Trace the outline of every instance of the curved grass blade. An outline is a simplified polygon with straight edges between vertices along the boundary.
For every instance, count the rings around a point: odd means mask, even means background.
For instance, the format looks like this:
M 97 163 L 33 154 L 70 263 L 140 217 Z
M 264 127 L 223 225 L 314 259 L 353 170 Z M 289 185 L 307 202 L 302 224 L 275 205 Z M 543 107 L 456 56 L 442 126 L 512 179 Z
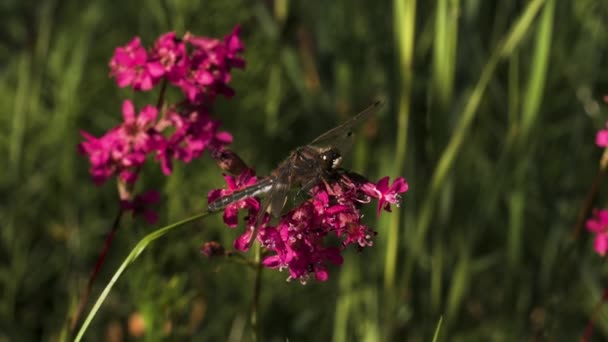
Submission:
M 125 259 L 106 286 L 102 292 L 80 328 L 74 341 L 79 342 L 82 338 L 88 327 L 118 279 L 129 265 L 133 263 L 148 245 L 155 240 L 163 236 L 173 229 L 191 222 L 204 217 L 210 213 L 206 211 L 191 217 L 159 229 L 147 235 L 141 239 Z

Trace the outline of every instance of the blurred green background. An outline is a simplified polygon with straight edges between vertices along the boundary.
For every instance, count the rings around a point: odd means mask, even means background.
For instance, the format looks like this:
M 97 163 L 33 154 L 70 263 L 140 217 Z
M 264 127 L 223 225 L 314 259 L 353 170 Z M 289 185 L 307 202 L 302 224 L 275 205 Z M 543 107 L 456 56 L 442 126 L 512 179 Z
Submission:
M 0 249 L 0 341 L 59 340 L 89 276 L 117 210 L 115 185 L 110 182 L 98 189 L 89 179 L 87 160 L 76 153 L 80 128 L 99 135 L 120 122 L 122 99 L 133 98 L 138 105 L 155 102 L 156 93 L 144 95 L 116 87 L 106 66 L 115 48 L 138 34 L 146 47 L 166 31 L 222 37 L 240 23 L 248 68 L 234 71 L 232 85 L 238 94 L 231 100 L 219 99 L 214 114 L 234 136 L 232 148 L 263 175 L 294 148 L 366 107 L 374 98 L 385 98 L 386 106 L 364 129 L 350 158 L 351 168 L 376 180 L 383 176 L 405 176 L 411 186 L 400 209 L 378 221 L 371 207 L 366 221 L 379 232 L 375 245 L 361 253 L 349 248 L 343 266 L 331 268 L 328 282 L 286 283 L 286 272 L 263 271 L 259 315 L 262 341 L 332 340 L 336 341 L 431 340 L 443 316 L 438 341 L 578 340 L 608 284 L 606 264 L 592 250 L 592 242 L 585 230 L 573 240 L 575 221 L 597 170 L 601 150 L 594 145 L 595 132 L 608 120 L 607 106 L 600 100 L 608 91 L 608 0 L 546 1 L 479 0 L 311 1 L 62 1 L 25 2 L 9 0 L 0 3 Z M 206 259 L 198 251 L 204 241 L 218 240 L 228 247 L 239 232 L 226 228 L 218 215 L 180 228 L 154 242 L 118 281 L 85 335 L 86 341 L 153 340 L 251 340 L 249 319 L 255 272 L 236 264 Z M 147 166 L 137 187 L 162 190 L 159 228 L 205 209 L 207 191 L 224 185 L 219 168 L 206 156 L 186 166 L 178 162 L 170 178 L 163 177 L 157 164 Z M 93 289 L 87 311 L 136 242 L 155 228 L 127 217 L 123 224 Z M 608 338 L 608 307 L 602 307 L 596 318 L 595 338 Z M 607 204 L 602 186 L 595 207 Z M 137 329 L 137 317 L 146 322 L 143 337 Z

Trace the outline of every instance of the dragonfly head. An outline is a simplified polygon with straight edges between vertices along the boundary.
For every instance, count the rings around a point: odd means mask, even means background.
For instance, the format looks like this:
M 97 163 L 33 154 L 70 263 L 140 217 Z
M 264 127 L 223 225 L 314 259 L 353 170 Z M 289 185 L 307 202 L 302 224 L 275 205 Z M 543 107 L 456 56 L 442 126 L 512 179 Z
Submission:
M 324 164 L 324 168 L 327 170 L 334 169 L 336 169 L 340 167 L 342 161 L 342 157 L 340 153 L 337 149 L 333 148 L 331 148 L 321 153 L 321 159 Z

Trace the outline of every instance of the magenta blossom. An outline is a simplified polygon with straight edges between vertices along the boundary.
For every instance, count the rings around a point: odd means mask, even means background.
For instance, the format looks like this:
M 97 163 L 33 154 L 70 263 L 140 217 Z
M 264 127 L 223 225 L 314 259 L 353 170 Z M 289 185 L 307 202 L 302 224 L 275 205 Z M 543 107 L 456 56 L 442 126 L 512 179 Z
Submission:
M 606 124 L 607 128 L 605 129 L 599 130 L 596 135 L 596 145 L 600 147 L 608 147 L 608 123 Z
M 181 88 L 188 101 L 192 103 L 212 102 L 218 94 L 231 98 L 234 94 L 234 90 L 227 85 L 231 80 L 231 68 L 245 68 L 245 61 L 240 55 L 245 49 L 239 37 L 240 29 L 237 25 L 223 40 L 205 37 L 195 36 L 187 32 L 182 39 L 178 38 L 174 32 L 164 34 L 158 38 L 150 50 L 146 50 L 141 44 L 138 36 L 125 46 L 117 48 L 109 64 L 111 69 L 110 76 L 116 77 L 116 81 L 119 87 L 131 86 L 136 91 L 146 91 L 151 89 L 163 78 L 171 84 Z
M 189 60 L 185 43 L 177 38 L 175 32 L 169 32 L 159 37 L 155 43 L 151 53 L 150 63 L 159 63 L 163 70 L 164 74 L 170 82 L 177 83 L 186 73 L 189 67 Z
M 79 151 L 83 154 L 88 155 L 91 166 L 91 172 L 94 182 L 99 185 L 112 176 L 117 175 L 125 182 L 133 183 L 137 176 L 137 170 L 144 162 L 147 154 L 152 148 L 151 142 L 157 133 L 152 129 L 157 113 L 156 108 L 147 105 L 137 116 L 131 101 L 127 100 L 123 104 L 123 123 L 107 132 L 104 136 L 98 139 L 84 131 L 80 132 L 87 140 L 79 145 Z
M 91 165 L 90 170 L 94 183 L 100 185 L 115 174 L 119 164 L 112 158 L 112 151 L 118 143 L 118 139 L 116 137 L 115 131 L 111 131 L 100 138 L 97 138 L 84 131 L 81 131 L 81 135 L 87 140 L 78 145 L 79 152 L 88 156 Z
M 99 139 L 85 132 L 80 132 L 87 140 L 79 145 L 80 152 L 88 156 L 91 166 L 91 173 L 96 184 L 100 185 L 112 176 L 118 176 L 125 182 L 132 183 L 136 180 L 139 169 L 145 161 L 148 155 L 155 155 L 157 160 L 161 161 L 161 169 L 166 176 L 172 172 L 172 160 L 179 160 L 187 163 L 200 156 L 205 149 L 217 150 L 230 143 L 232 138 L 230 134 L 226 132 L 218 131 L 219 122 L 212 119 L 207 110 L 188 110 L 185 115 L 171 111 L 162 118 L 158 119 L 157 108 L 150 106 L 145 106 L 137 115 L 131 100 L 125 100 L 123 104 L 123 123 L 112 129 Z
M 391 211 L 390 205 L 395 203 L 398 207 L 400 200 L 400 193 L 408 192 L 408 185 L 404 178 L 400 177 L 394 180 L 393 184 L 389 188 L 389 177 L 387 176 L 379 180 L 376 185 L 370 183 L 363 185 L 363 191 L 373 197 L 378 199 L 377 215 L 379 216 L 382 208 L 389 212 Z
M 229 195 L 238 190 L 240 190 L 256 183 L 256 178 L 252 169 L 247 169 L 237 176 L 225 175 L 224 176 L 229 189 L 220 189 L 212 190 L 208 195 L 208 204 L 218 199 Z M 238 211 L 245 208 L 248 212 L 248 220 L 255 222 L 258 213 L 260 209 L 260 202 L 255 198 L 247 198 L 243 200 L 233 203 L 227 206 L 224 211 L 223 219 L 228 227 L 235 228 L 238 222 Z
M 135 37 L 126 46 L 116 48 L 115 53 L 109 64 L 111 70 L 110 75 L 115 77 L 119 87 L 125 87 L 130 85 L 135 90 L 140 90 L 145 91 L 149 90 L 158 82 L 164 71 L 159 63 L 154 62 L 150 63 L 148 60 L 148 53 L 142 45 L 139 37 Z
M 187 164 L 200 156 L 204 150 L 209 149 L 215 151 L 232 142 L 232 137 L 228 132 L 218 131 L 219 126 L 219 122 L 212 119 L 208 112 L 202 107 L 197 110 L 186 110 L 184 115 L 174 111 L 167 113 L 165 119 L 159 123 L 158 128 L 161 129 L 169 128 L 174 131 L 166 138 L 160 138 L 155 140 L 156 157 L 161 163 L 161 169 L 165 175 L 170 175 L 172 171 L 172 160 L 179 160 Z
M 361 205 L 370 202 L 370 197 L 375 197 L 382 201 L 381 207 L 388 209 L 388 204 L 397 204 L 398 194 L 407 191 L 403 178 L 397 179 L 389 189 L 388 179 L 379 181 L 378 185 L 374 185 L 361 176 L 351 173 L 343 172 L 330 182 L 321 182 L 310 191 L 311 198 L 282 216 L 276 226 L 268 225 L 268 219 L 261 225 L 257 239 L 271 255 L 264 258 L 263 263 L 267 268 L 287 269 L 289 273 L 288 280 L 295 279 L 305 283 L 313 273 L 316 280 L 325 281 L 328 277 L 327 263 L 339 265 L 343 262 L 341 251 L 349 245 L 355 245 L 359 250 L 373 245 L 373 239 L 376 233 L 361 222 Z M 225 210 L 225 222 L 231 227 L 236 226 L 236 210 L 246 207 L 250 198 L 233 204 Z M 230 192 L 245 187 L 245 183 L 235 186 L 232 177 L 226 176 L 229 190 L 213 190 L 209 196 L 209 203 L 223 196 L 222 191 Z M 235 247 L 240 250 L 248 250 L 247 243 L 254 227 L 248 218 L 246 232 L 236 239 Z M 328 246 L 327 236 L 336 236 L 340 242 L 340 246 Z M 259 207 L 249 211 L 249 217 L 256 213 Z M 226 213 L 230 213 L 231 220 L 226 220 Z M 260 203 L 254 198 L 256 204 Z
M 154 107 L 149 105 L 144 107 L 136 117 L 134 106 L 130 100 L 125 100 L 122 107 L 124 123 L 119 127 L 118 132 L 124 140 L 132 145 L 133 149 L 148 152 L 151 138 L 150 135 L 155 133 L 151 130 L 156 121 L 157 113 L 157 109 Z
M 246 62 L 238 55 L 244 51 L 244 47 L 238 36 L 241 29 L 237 26 L 234 30 L 221 41 L 216 39 L 195 36 L 188 33 L 184 36 L 184 41 L 188 42 L 194 49 L 190 59 L 190 66 L 185 76 L 174 84 L 179 85 L 189 101 L 196 103 L 205 100 L 212 100 L 219 94 L 229 97 L 234 96 L 234 90 L 226 85 L 231 81 L 231 76 L 230 72 L 232 68 L 244 68 Z
M 232 142 L 232 136 L 227 132 L 218 131 L 219 123 L 209 115 L 217 93 L 232 97 L 234 91 L 226 85 L 231 81 L 231 68 L 243 68 L 245 63 L 241 56 L 244 49 L 239 37 L 239 26 L 222 40 L 197 36 L 187 33 L 180 40 L 173 31 L 161 35 L 149 50 L 143 47 L 138 37 L 133 38 L 127 45 L 116 48 L 110 63 L 110 76 L 115 78 L 119 87 L 129 86 L 138 91 L 148 91 L 162 80 L 167 84 L 180 87 L 187 98 L 177 104 L 164 106 L 162 112 L 150 105 L 144 106 L 138 115 L 131 101 L 126 99 L 123 104 L 123 124 L 111 129 L 99 139 L 84 131 L 80 132 L 86 140 L 79 145 L 79 151 L 89 157 L 93 179 L 98 186 L 115 175 L 125 182 L 134 183 L 143 164 L 150 154 L 160 163 L 162 172 L 169 176 L 173 169 L 173 161 L 178 160 L 187 163 L 201 156 L 204 150 L 219 151 Z M 162 86 L 160 100 L 161 107 L 165 87 Z
M 604 210 L 594 210 L 594 217 L 587 220 L 586 225 L 587 229 L 591 232 L 595 234 L 594 244 L 594 248 L 596 252 L 602 256 L 605 256 L 608 251 L 608 210 L 602 209 Z

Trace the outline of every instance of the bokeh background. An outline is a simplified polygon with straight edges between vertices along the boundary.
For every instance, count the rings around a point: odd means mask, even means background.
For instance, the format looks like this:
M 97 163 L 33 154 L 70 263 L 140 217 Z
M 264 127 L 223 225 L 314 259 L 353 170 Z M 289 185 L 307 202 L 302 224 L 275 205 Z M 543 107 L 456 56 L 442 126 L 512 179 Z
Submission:
M 0 341 L 70 340 L 65 328 L 101 249 L 117 209 L 115 184 L 97 187 L 89 180 L 87 160 L 76 153 L 80 128 L 99 135 L 120 122 L 122 99 L 133 98 L 137 104 L 154 103 L 156 94 L 137 94 L 117 88 L 106 67 L 115 47 L 138 35 L 146 46 L 167 30 L 222 38 L 240 23 L 248 68 L 233 71 L 234 99 L 218 99 L 214 114 L 234 136 L 233 149 L 262 174 L 272 169 L 290 150 L 354 114 L 376 98 L 386 99 L 384 109 L 364 126 L 350 158 L 350 167 L 372 178 L 405 176 L 411 186 L 400 209 L 377 220 L 372 207 L 365 220 L 379 232 L 374 248 L 346 251 L 344 266 L 331 268 L 328 282 L 288 283 L 286 272 L 263 271 L 259 315 L 262 341 L 332 340 L 336 341 L 431 340 L 438 330 L 438 340 L 463 341 L 578 340 L 592 316 L 596 322 L 594 337 L 608 339 L 608 308 L 598 305 L 608 282 L 605 261 L 594 253 L 588 232 L 575 233 L 576 220 L 597 171 L 601 150 L 594 145 L 595 132 L 608 120 L 608 108 L 601 99 L 608 91 L 608 2 L 604 0 L 556 1 L 406 0 L 384 1 L 129 1 L 3 1 L 0 5 Z M 120 278 L 88 329 L 85 341 L 155 340 L 251 340 L 249 320 L 255 272 L 238 264 L 206 259 L 199 251 L 205 241 L 216 240 L 229 247 L 239 232 L 226 228 L 218 215 L 179 228 L 153 243 Z M 85 314 L 133 246 L 148 232 L 205 209 L 207 191 L 224 185 L 219 168 L 206 156 L 190 164 L 177 164 L 170 178 L 163 177 L 157 164 L 145 169 L 138 187 L 159 189 L 163 195 L 158 226 L 150 226 L 138 220 L 125 219 L 93 289 Z M 606 206 L 606 186 L 600 185 L 595 207 Z

